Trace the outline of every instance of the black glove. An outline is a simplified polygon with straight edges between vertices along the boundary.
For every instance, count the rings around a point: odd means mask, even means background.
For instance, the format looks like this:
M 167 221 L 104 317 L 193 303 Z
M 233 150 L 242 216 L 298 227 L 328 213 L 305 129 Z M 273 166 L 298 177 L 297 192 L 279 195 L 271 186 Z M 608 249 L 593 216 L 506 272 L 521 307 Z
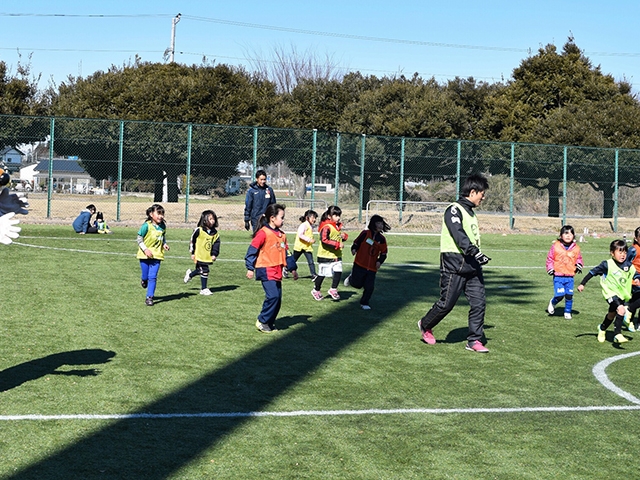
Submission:
M 486 265 L 491 259 L 491 258 L 481 252 L 478 252 L 475 256 L 475 258 L 481 266 L 482 265 Z
M 575 274 L 576 273 L 580 273 L 580 274 L 582 273 L 583 265 L 582 265 L 578 263 L 579 264 L 576 264 Z
M 248 230 L 246 231 L 250 230 L 250 223 L 249 221 L 245 221 L 245 230 Z
M 547 271 L 548 275 L 553 276 L 555 273 L 554 269 L 552 268 L 548 270 Z

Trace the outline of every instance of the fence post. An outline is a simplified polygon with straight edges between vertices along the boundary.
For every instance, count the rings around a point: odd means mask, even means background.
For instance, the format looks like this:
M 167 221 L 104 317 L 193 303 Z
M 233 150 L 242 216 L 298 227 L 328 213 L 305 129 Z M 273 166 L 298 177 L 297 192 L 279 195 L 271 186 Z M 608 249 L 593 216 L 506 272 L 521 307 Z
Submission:
M 253 164 L 252 173 L 251 177 L 254 178 L 257 170 L 257 162 L 258 134 L 258 127 L 254 127 L 253 132 Z
M 618 232 L 618 209 L 619 183 L 618 185 L 619 179 L 618 175 L 619 173 L 619 151 L 616 147 L 615 152 L 615 171 L 614 194 L 614 203 L 613 207 L 614 221 L 614 232 Z
M 55 119 L 53 116 L 50 120 L 50 132 L 49 155 L 48 177 L 47 200 L 47 218 L 50 219 L 51 217 L 51 206 L 53 187 L 53 164 L 54 142 Z
M 566 219 L 566 214 L 567 192 L 567 146 L 564 146 L 563 151 L 563 203 L 562 222 L 563 226 L 567 224 Z
M 400 187 L 399 194 L 399 223 L 401 224 L 402 220 L 403 206 L 404 180 L 404 172 L 405 150 L 405 137 L 402 137 L 401 140 L 400 165 L 400 182 L 399 189 Z
M 315 192 L 315 187 L 316 165 L 317 141 L 317 129 L 313 129 L 312 146 L 312 163 L 311 168 L 312 166 L 311 173 L 311 204 L 310 208 L 312 209 L 314 208 Z
M 361 134 L 361 157 L 360 180 L 359 203 L 359 209 L 358 218 L 359 222 L 362 222 L 363 197 L 364 187 L 364 178 L 365 170 L 364 166 L 365 160 L 366 136 L 366 134 Z
M 339 197 L 339 177 L 340 155 L 340 141 L 341 139 L 340 134 L 338 131 L 336 141 L 336 156 L 335 179 L 334 203 L 334 205 L 338 205 Z
M 186 173 L 185 204 L 185 223 L 188 223 L 189 211 L 190 184 L 190 170 L 191 164 L 192 142 L 192 123 L 188 124 L 187 139 L 187 158 Z
M 460 197 L 460 184 L 461 162 L 461 142 L 459 139 L 457 142 L 457 154 L 456 177 L 456 199 Z
M 514 210 L 514 178 L 515 156 L 515 144 L 511 142 L 511 148 L 510 171 L 510 189 L 509 210 L 510 214 L 509 215 L 509 223 L 510 229 L 514 229 L 514 220 L 513 216 Z
M 119 127 L 119 143 L 118 166 L 117 189 L 117 200 L 116 217 L 116 221 L 120 221 L 121 215 L 121 201 L 122 181 L 123 159 L 124 128 L 124 121 L 121 120 Z

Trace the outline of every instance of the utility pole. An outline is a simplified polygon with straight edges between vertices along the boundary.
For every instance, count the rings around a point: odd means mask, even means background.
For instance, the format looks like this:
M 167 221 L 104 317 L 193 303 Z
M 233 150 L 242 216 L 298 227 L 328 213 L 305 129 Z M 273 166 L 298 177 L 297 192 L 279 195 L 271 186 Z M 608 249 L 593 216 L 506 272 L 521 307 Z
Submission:
M 170 53 L 170 57 L 169 60 L 172 64 L 174 61 L 175 45 L 175 31 L 177 23 L 180 21 L 181 16 L 180 12 L 177 16 L 172 19 L 171 41 Z

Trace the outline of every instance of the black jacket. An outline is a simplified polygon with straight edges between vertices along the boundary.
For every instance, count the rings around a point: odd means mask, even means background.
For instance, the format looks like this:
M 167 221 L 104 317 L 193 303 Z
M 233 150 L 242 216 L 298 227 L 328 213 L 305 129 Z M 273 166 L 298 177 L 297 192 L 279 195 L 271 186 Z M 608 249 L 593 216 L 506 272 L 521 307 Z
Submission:
M 473 244 L 469 236 L 463 228 L 462 221 L 462 215 L 457 205 L 453 204 L 446 209 L 444 216 L 444 222 L 456 244 L 464 254 L 448 252 L 441 253 L 440 258 L 441 271 L 450 273 L 465 274 L 481 273 L 481 267 L 474 256 L 480 251 L 477 246 Z M 473 209 L 476 206 L 466 198 L 462 198 L 457 201 L 471 216 L 475 216 Z

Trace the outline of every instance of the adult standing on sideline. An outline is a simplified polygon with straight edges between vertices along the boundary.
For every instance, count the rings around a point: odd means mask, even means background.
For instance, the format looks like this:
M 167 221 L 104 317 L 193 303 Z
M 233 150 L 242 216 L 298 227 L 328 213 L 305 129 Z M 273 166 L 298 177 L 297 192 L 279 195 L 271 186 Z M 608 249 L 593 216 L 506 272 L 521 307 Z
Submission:
M 266 172 L 261 169 L 256 172 L 256 180 L 250 184 L 249 188 L 246 194 L 244 215 L 245 229 L 249 230 L 251 226 L 253 233 L 260 227 L 259 222 L 260 217 L 265 213 L 268 206 L 276 203 L 276 199 L 275 194 L 272 188 L 266 184 L 267 176 Z
M 82 234 L 93 233 L 98 233 L 98 228 L 91 225 L 91 218 L 96 212 L 96 208 L 93 204 L 89 204 L 85 209 L 81 211 L 77 218 L 74 220 L 72 225 L 76 233 Z
M 481 342 L 484 332 L 484 321 L 486 302 L 482 266 L 491 260 L 480 251 L 480 236 L 477 217 L 473 210 L 480 205 L 488 188 L 488 180 L 478 173 L 466 178 L 461 191 L 461 198 L 446 209 L 443 218 L 440 245 L 440 285 L 441 291 L 440 298 L 418 323 L 424 342 L 430 345 L 437 343 L 431 331 L 454 307 L 461 293 L 464 292 L 470 306 L 468 321 L 469 330 L 465 349 L 486 354 L 488 350 Z

